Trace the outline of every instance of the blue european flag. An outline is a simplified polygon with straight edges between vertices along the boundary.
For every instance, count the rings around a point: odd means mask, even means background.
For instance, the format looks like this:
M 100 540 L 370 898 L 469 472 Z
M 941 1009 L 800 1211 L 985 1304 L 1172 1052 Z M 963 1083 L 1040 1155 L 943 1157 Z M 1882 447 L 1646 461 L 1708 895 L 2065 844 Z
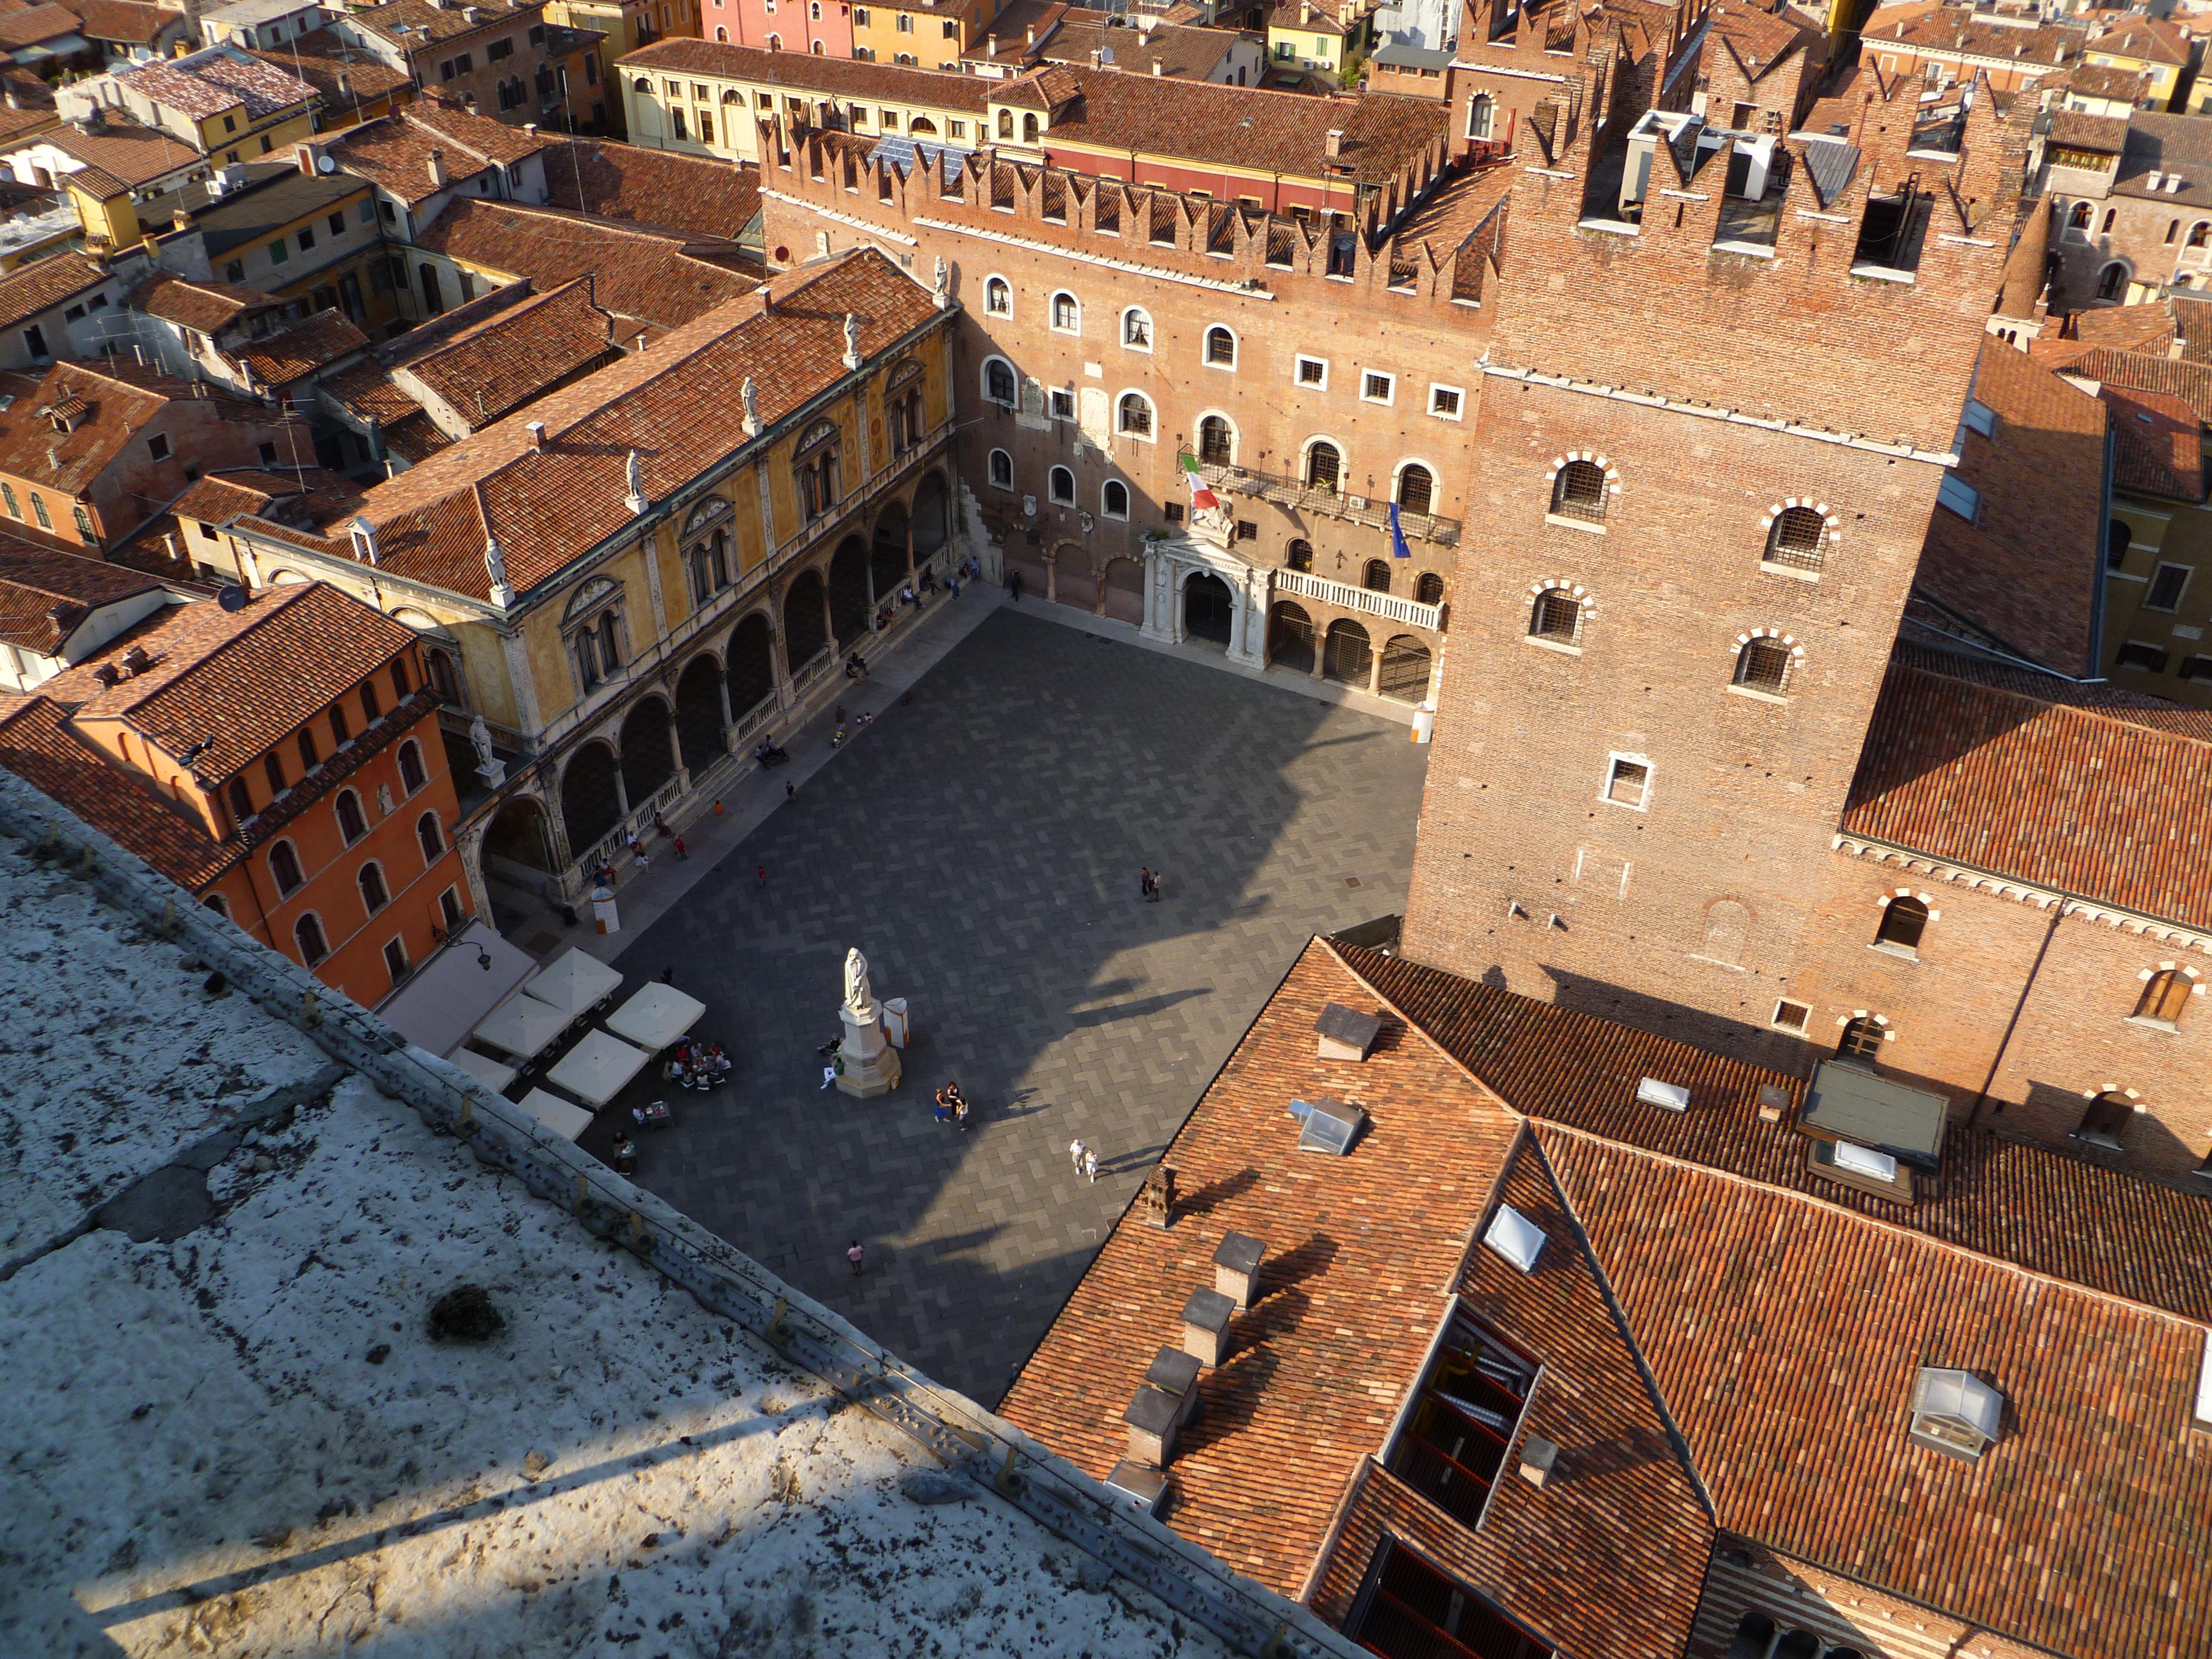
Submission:
M 1393 502 L 1389 507 L 1389 522 L 1391 542 L 1391 554 L 1394 558 L 1403 559 L 1411 558 L 1410 550 L 1401 529 L 1399 504 Z

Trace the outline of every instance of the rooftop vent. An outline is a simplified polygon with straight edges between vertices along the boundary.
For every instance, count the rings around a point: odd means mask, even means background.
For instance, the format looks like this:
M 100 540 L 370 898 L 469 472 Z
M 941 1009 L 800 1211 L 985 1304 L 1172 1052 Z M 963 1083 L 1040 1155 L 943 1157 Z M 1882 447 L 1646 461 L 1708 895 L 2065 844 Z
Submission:
M 1197 1381 L 1201 1369 L 1198 1359 L 1183 1350 L 1164 1346 L 1158 1349 L 1144 1380 L 1148 1385 L 1175 1398 L 1178 1401 L 1180 1423 L 1186 1424 L 1198 1415 L 1200 1401 Z
M 95 666 L 93 676 L 102 687 L 111 688 L 118 683 L 122 676 L 114 664 L 102 662 Z
M 1288 1110 L 1306 1125 L 1297 1141 L 1297 1149 L 1341 1156 L 1346 1153 L 1367 1116 L 1364 1109 L 1339 1100 L 1325 1099 L 1312 1103 L 1294 1099 Z
M 1771 1123 L 1779 1122 L 1786 1113 L 1789 1103 L 1789 1091 L 1782 1085 L 1770 1084 L 1759 1085 L 1757 1115 L 1760 1121 Z
M 1484 1243 L 1524 1273 L 1532 1273 L 1547 1238 L 1545 1232 L 1510 1205 L 1501 1204 L 1484 1237 Z
M 144 646 L 134 644 L 126 649 L 121 660 L 122 670 L 125 677 L 145 672 L 153 665 L 154 659 Z
M 1116 1465 L 1107 1479 L 1108 1487 L 1144 1514 L 1156 1515 L 1171 1486 L 1170 1479 L 1162 1472 L 1125 1460 Z
M 1686 1087 L 1647 1076 L 1641 1079 L 1637 1085 L 1636 1098 L 1641 1102 L 1674 1112 L 1686 1112 L 1690 1101 L 1690 1091 Z
M 1531 1434 L 1523 1440 L 1519 1460 L 1519 1474 L 1532 1486 L 1540 1488 L 1547 1485 L 1554 1469 L 1559 1451 L 1559 1446 L 1547 1439 Z
M 1207 1369 L 1218 1366 L 1226 1356 L 1229 1344 L 1229 1327 L 1235 1308 L 1230 1297 L 1209 1288 L 1193 1291 L 1182 1310 L 1183 1351 Z
M 1216 1291 L 1231 1297 L 1239 1310 L 1249 1310 L 1256 1298 L 1257 1276 L 1266 1248 L 1261 1239 L 1234 1231 L 1227 1233 L 1213 1258 Z
M 1314 1028 L 1319 1036 L 1318 1057 L 1326 1060 L 1362 1061 L 1368 1057 L 1382 1024 L 1377 1016 L 1361 1013 L 1344 1005 L 1333 1002 L 1325 1006 Z
M 1998 1390 L 1965 1370 L 1923 1366 L 1917 1379 L 1909 1435 L 1912 1442 L 1954 1457 L 1972 1462 L 2000 1437 L 2004 1401 Z

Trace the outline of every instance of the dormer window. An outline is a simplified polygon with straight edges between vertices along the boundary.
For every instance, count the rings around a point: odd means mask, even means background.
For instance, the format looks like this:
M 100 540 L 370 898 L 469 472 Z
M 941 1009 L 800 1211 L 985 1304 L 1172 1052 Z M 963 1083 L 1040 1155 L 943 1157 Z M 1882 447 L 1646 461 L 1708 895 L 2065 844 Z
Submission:
M 1403 1426 L 1386 1456 L 1385 1468 L 1470 1528 L 1479 1527 L 1540 1370 L 1535 1361 L 1504 1342 L 1462 1310 L 1449 1321 Z
M 1925 1366 L 1917 1373 L 1908 1436 L 1912 1443 L 1964 1461 L 1974 1461 L 2000 1438 L 2004 1399 L 1996 1389 L 1965 1370 Z

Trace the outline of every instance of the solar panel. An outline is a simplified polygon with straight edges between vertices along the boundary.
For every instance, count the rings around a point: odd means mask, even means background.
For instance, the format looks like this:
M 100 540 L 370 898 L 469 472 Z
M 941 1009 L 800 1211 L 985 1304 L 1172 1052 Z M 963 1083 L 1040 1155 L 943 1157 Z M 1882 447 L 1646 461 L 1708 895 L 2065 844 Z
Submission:
M 1305 1118 L 1305 1127 L 1297 1142 L 1298 1150 L 1316 1151 L 1339 1157 L 1346 1154 L 1365 1115 L 1362 1109 L 1334 1103 L 1311 1105 Z

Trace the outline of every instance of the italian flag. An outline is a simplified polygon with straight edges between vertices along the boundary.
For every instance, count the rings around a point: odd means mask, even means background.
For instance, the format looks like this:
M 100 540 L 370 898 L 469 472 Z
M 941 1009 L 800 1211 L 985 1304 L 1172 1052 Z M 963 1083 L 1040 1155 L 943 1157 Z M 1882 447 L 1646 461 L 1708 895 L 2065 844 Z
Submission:
M 1180 458 L 1180 466 L 1186 477 L 1190 491 L 1192 511 L 1196 512 L 1218 509 L 1220 506 L 1218 498 L 1206 483 L 1200 472 L 1199 462 L 1194 455 L 1185 454 Z

